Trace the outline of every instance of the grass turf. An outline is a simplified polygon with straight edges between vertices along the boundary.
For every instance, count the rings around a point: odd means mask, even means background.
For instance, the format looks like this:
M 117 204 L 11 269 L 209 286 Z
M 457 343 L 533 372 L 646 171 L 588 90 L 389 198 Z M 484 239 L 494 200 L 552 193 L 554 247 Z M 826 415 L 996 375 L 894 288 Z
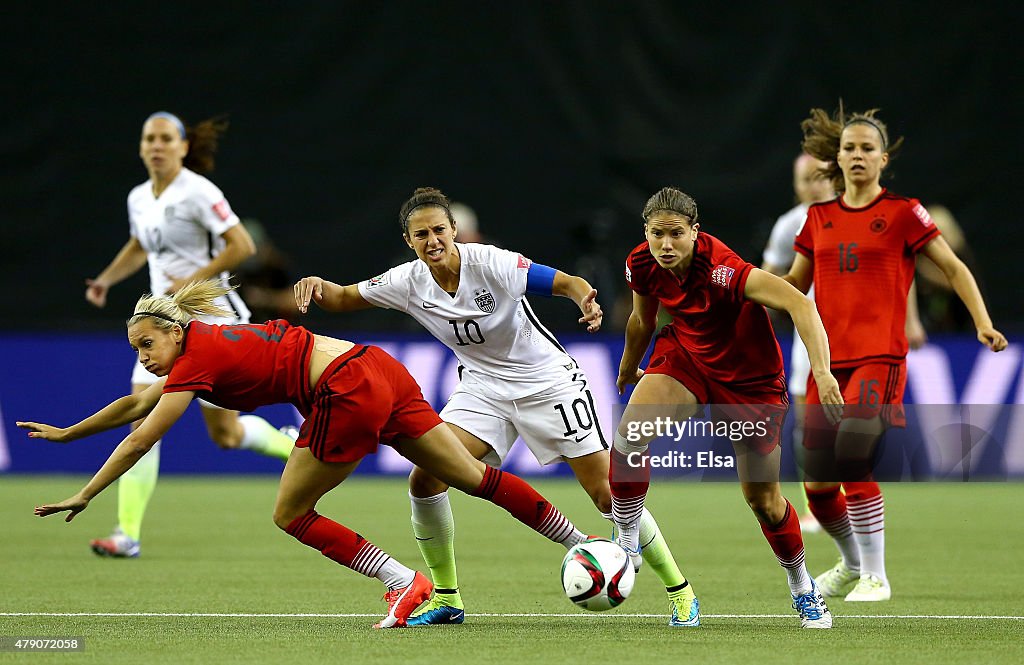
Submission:
M 619 609 L 596 615 L 577 610 L 562 595 L 558 578 L 562 549 L 540 538 L 491 505 L 453 492 L 461 586 L 469 617 L 463 626 L 375 632 L 370 626 L 384 611 L 381 585 L 342 568 L 277 530 L 269 519 L 275 494 L 275 478 L 162 478 L 145 522 L 142 557 L 136 560 L 103 560 L 88 552 L 88 539 L 110 532 L 117 492 L 110 488 L 68 526 L 56 516 L 41 520 L 30 515 L 33 504 L 64 499 L 82 486 L 83 477 L 6 477 L 0 483 L 1 636 L 85 636 L 86 651 L 73 654 L 0 654 L 0 662 L 32 658 L 32 662 L 137 663 L 410 662 L 468 663 L 484 661 L 562 663 L 573 658 L 637 662 L 780 663 L 803 661 L 875 663 L 1017 663 L 1024 659 L 1024 620 L 896 618 L 900 615 L 1023 615 L 1024 486 L 1011 484 L 887 484 L 888 570 L 895 591 L 892 602 L 876 604 L 829 603 L 837 624 L 832 631 L 802 631 L 790 607 L 785 578 L 734 483 L 687 484 L 656 481 L 648 502 L 701 600 L 705 625 L 696 629 L 668 629 L 665 594 L 650 570 L 642 570 L 631 598 Z M 411 566 L 424 569 L 411 534 L 403 481 L 353 478 L 327 496 L 318 510 L 351 527 Z M 535 486 L 588 533 L 607 534 L 610 530 L 572 481 L 547 480 Z M 292 617 L 116 616 L 16 616 L 12 613 L 119 613 L 366 614 L 371 616 Z M 835 550 L 826 535 L 806 536 L 809 571 L 814 575 L 834 564 Z M 797 487 L 786 486 L 788 497 L 797 498 Z M 763 618 L 714 615 L 784 615 Z

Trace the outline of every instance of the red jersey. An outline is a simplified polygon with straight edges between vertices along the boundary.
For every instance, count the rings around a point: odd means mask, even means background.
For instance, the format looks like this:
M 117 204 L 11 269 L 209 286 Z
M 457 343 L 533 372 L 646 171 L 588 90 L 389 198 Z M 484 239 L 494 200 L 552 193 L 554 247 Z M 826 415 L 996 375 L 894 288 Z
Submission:
M 667 327 L 708 378 L 724 383 L 746 382 L 777 377 L 783 373 L 783 359 L 765 307 L 745 299 L 743 293 L 749 272 L 755 267 L 741 258 L 720 241 L 704 232 L 699 232 L 695 243 L 691 265 L 683 278 L 658 265 L 646 241 L 636 247 L 627 258 L 626 279 L 631 289 L 640 295 L 656 297 L 674 320 Z
M 224 408 L 242 411 L 251 411 L 258 407 L 276 403 L 292 403 L 304 416 L 310 411 L 309 363 L 314 339 L 313 334 L 304 328 L 291 326 L 286 320 L 269 321 L 262 324 L 230 325 L 211 325 L 195 320 L 187 325 L 181 351 L 168 376 L 163 393 L 195 391 L 199 397 Z
M 879 196 L 863 208 L 850 208 L 839 199 L 810 206 L 806 220 L 795 240 L 794 249 L 812 260 L 816 304 L 829 339 L 832 367 L 848 368 L 870 363 L 898 363 L 904 361 L 908 348 L 904 329 L 908 294 L 915 270 L 915 254 L 940 233 L 919 201 L 895 195 L 883 189 Z

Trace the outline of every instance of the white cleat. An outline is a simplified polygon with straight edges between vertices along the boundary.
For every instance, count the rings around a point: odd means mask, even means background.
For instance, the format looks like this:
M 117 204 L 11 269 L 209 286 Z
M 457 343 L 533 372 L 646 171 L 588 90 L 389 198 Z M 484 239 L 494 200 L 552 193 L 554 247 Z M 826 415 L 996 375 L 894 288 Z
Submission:
M 816 629 L 831 629 L 833 624 L 832 616 L 821 593 L 813 581 L 811 591 L 799 596 L 794 596 L 792 606 L 799 613 L 801 620 L 801 628 Z
M 891 587 L 887 580 L 883 580 L 875 575 L 865 574 L 860 577 L 858 582 L 854 589 L 845 597 L 845 601 L 850 602 L 872 602 L 887 601 L 891 599 Z
M 814 581 L 818 588 L 825 597 L 837 597 L 847 593 L 852 589 L 854 584 L 860 579 L 860 573 L 849 568 L 841 559 L 834 567 L 816 577 Z

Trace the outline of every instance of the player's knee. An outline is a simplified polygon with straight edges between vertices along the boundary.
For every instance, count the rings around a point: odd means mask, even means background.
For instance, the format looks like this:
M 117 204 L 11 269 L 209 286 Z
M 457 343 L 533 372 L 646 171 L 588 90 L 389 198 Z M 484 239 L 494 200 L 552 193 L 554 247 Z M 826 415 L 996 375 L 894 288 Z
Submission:
M 777 521 L 775 513 L 777 512 L 774 497 L 768 494 L 759 493 L 745 496 L 746 500 L 749 507 L 761 522 L 771 524 Z
M 612 512 L 612 505 L 610 488 L 606 482 L 604 486 L 599 488 L 595 491 L 590 493 L 591 498 L 596 508 L 603 514 L 607 514 Z
M 417 497 L 429 497 L 442 493 L 447 490 L 448 486 L 447 484 L 418 467 L 414 467 L 409 476 L 409 490 L 411 495 Z
M 275 505 L 273 513 L 273 520 L 276 526 L 282 530 L 287 530 L 288 526 L 297 518 L 309 511 L 299 511 L 290 506 Z
M 221 449 L 236 449 L 240 447 L 243 433 L 241 428 L 236 421 L 235 423 L 222 423 L 208 424 L 207 430 L 212 441 Z

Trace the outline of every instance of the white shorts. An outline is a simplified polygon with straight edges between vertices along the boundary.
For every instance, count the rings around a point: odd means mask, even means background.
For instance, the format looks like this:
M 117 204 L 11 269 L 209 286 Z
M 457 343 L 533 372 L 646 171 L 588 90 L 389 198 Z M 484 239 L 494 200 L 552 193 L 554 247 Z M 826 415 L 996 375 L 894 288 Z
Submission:
M 160 378 L 150 372 L 136 359 L 133 368 L 131 379 L 132 385 L 143 385 L 148 386 L 153 384 Z M 217 317 L 203 316 L 198 319 L 209 324 L 230 325 L 249 322 L 247 316 L 245 321 L 240 320 L 236 317 Z M 201 399 L 200 398 L 199 402 L 203 408 L 220 409 L 223 408 Z
M 807 349 L 799 335 L 794 332 L 791 354 L 791 359 L 790 370 L 788 380 L 788 385 L 791 395 L 798 397 L 806 397 L 807 385 L 810 372 L 810 364 Z
M 521 437 L 539 463 L 545 465 L 609 449 L 597 418 L 592 394 L 587 387 L 587 380 L 581 368 L 567 369 L 566 381 L 534 395 L 512 400 L 499 400 L 483 396 L 460 383 L 440 413 L 441 419 L 472 434 L 489 445 L 493 450 L 481 460 L 494 467 L 501 467 L 517 438 Z

